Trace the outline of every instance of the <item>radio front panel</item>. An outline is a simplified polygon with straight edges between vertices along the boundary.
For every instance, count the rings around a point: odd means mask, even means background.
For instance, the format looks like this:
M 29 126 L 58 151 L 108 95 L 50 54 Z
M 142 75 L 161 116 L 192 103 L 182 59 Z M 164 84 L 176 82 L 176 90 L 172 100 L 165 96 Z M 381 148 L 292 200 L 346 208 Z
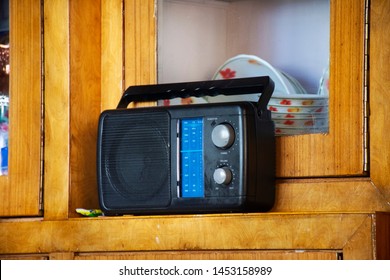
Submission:
M 240 115 L 227 115 L 223 116 L 209 116 L 178 119 L 173 119 L 173 122 L 177 122 L 177 136 L 178 149 L 172 150 L 173 154 L 172 156 L 177 159 L 177 169 L 178 175 L 172 178 L 178 178 L 177 184 L 178 188 L 178 197 L 183 198 L 229 197 L 236 197 L 242 195 L 243 177 L 243 173 L 245 169 L 243 158 L 244 154 L 242 132 L 244 128 L 243 119 Z

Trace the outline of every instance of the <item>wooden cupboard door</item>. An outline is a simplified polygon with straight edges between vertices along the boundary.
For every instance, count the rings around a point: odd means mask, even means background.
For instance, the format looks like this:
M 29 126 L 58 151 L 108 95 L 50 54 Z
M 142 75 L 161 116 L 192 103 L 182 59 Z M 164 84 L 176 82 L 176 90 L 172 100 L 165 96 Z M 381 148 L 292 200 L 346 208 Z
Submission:
M 42 70 L 41 63 L 41 0 L 10 0 L 10 106 L 9 129 L 9 171 L 7 176 L 0 176 L 0 216 L 35 216 L 40 214 L 41 195 L 41 136 L 42 126 L 41 111 L 42 107 L 41 98 L 41 74 Z
M 364 52 L 365 0 L 353 1 L 330 0 L 330 78 L 329 109 L 329 133 L 325 135 L 317 134 L 293 137 L 278 137 L 277 142 L 277 176 L 282 177 L 311 177 L 364 175 L 365 148 L 364 129 Z
M 325 2 L 330 4 L 330 61 L 329 134 L 316 134 L 296 136 L 285 136 L 277 137 L 277 176 L 286 178 L 297 177 L 318 177 L 364 175 L 365 150 L 363 113 L 364 99 L 363 85 L 364 81 L 364 56 L 365 0 L 330 0 Z M 242 35 L 242 49 L 236 52 L 244 53 L 257 47 L 249 41 L 255 41 L 252 29 L 248 34 Z M 241 7 L 240 15 L 245 26 L 247 18 L 243 11 L 260 8 L 268 9 L 267 6 L 254 5 L 255 1 L 245 1 L 246 6 Z M 173 21 L 175 17 L 174 11 L 178 11 L 175 4 L 158 6 L 168 11 L 159 13 L 160 16 L 165 13 L 171 16 L 169 22 Z M 212 35 L 206 31 L 200 28 L 194 32 L 197 21 L 193 20 L 190 32 Z M 196 9 L 190 4 L 186 5 L 186 1 L 172 1 L 182 3 L 181 13 L 185 13 L 187 9 Z M 282 9 L 296 8 L 294 0 L 288 5 L 282 6 L 285 1 L 279 1 Z M 307 10 L 314 1 L 300 1 L 300 5 L 307 5 Z M 219 9 L 221 14 L 226 15 L 224 11 L 231 8 L 226 5 Z M 218 9 L 214 6 L 204 4 L 201 9 Z M 277 57 L 281 55 L 275 46 L 272 56 Z M 196 65 L 182 65 L 183 71 L 188 67 L 203 67 Z M 162 40 L 160 49 L 172 47 L 172 45 L 164 46 L 164 40 Z M 155 21 L 154 14 L 150 14 L 150 25 Z M 292 45 L 298 39 L 290 35 Z M 164 72 L 164 66 L 161 62 L 160 72 Z M 159 60 L 174 60 L 169 57 L 165 57 Z M 169 24 L 160 24 L 160 30 Z M 301 49 L 306 49 L 309 47 L 302 44 Z M 173 34 L 169 34 L 169 39 L 173 40 Z M 177 52 L 184 52 L 179 46 Z M 269 44 L 266 39 L 261 44 Z M 195 39 L 193 44 L 200 44 Z M 124 29 L 126 35 L 130 30 Z M 185 17 L 181 14 L 177 19 Z M 222 46 L 214 46 L 217 50 Z M 165 33 L 160 31 L 163 38 Z M 170 49 L 169 54 L 175 53 Z M 185 40 L 192 40 L 190 36 Z M 257 14 L 251 11 L 250 15 Z M 303 66 L 306 62 L 302 59 Z M 289 49 L 288 44 L 284 48 Z M 275 16 L 286 16 L 281 14 Z M 229 32 L 231 29 L 223 30 Z M 211 51 L 216 51 L 210 47 Z

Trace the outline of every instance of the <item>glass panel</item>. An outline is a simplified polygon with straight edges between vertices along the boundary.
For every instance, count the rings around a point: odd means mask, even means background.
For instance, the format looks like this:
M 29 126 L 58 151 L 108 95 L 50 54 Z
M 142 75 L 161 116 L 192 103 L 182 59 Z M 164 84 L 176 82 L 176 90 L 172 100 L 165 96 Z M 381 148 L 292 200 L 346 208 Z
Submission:
M 10 72 L 9 53 L 9 0 L 0 0 L 0 175 L 4 175 L 8 174 L 8 119 L 9 97 L 9 76 Z
M 158 0 L 158 83 L 166 83 L 202 80 L 235 78 L 264 75 L 270 76 L 275 82 L 274 98 L 270 102 L 269 108 L 273 113 L 277 135 L 316 133 L 328 132 L 328 92 L 327 83 L 330 46 L 330 0 L 239 0 Z M 195 98 L 182 100 L 178 99 L 160 104 L 167 104 L 248 100 L 248 96 L 232 97 L 219 96 L 211 98 Z M 252 95 L 251 101 L 258 101 L 257 95 Z

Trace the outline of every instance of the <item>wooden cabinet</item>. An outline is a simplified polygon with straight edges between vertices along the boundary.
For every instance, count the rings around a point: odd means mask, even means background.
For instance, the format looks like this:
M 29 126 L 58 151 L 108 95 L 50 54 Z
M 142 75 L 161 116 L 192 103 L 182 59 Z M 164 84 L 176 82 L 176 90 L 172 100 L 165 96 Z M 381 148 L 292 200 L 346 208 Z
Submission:
M 130 85 L 156 82 L 156 21 L 154 0 L 112 0 L 90 1 L 60 0 L 44 2 L 39 12 L 43 11 L 43 76 L 35 74 L 41 73 L 41 51 L 35 51 L 36 56 L 25 55 L 25 59 L 39 59 L 29 62 L 26 73 L 29 83 L 11 79 L 11 85 L 26 93 L 33 83 L 35 100 L 26 105 L 24 95 L 12 106 L 34 114 L 41 106 L 40 97 L 44 100 L 43 149 L 40 144 L 40 132 L 32 141 L 38 148 L 38 161 L 34 164 L 31 147 L 25 148 L 27 128 L 18 136 L 12 134 L 29 153 L 19 159 L 15 174 L 27 173 L 40 166 L 40 157 L 44 158 L 43 172 L 25 182 L 39 194 L 39 185 L 43 184 L 43 216 L 35 218 L 4 218 L 0 220 L 0 254 L 4 257 L 31 257 L 57 259 L 73 259 L 200 258 L 205 259 L 254 258 L 364 259 L 389 258 L 390 167 L 389 118 L 386 102 L 389 98 L 389 67 L 387 63 L 390 53 L 388 39 L 390 3 L 384 0 L 371 0 L 368 7 L 365 0 L 355 1 L 331 0 L 331 61 L 330 132 L 326 135 L 310 135 L 278 138 L 277 197 L 275 206 L 270 213 L 211 215 L 190 215 L 81 218 L 75 212 L 75 208 L 98 208 L 95 168 L 97 121 L 101 110 L 115 107 L 124 89 Z M 19 209 L 26 188 L 20 177 L 0 193 L 1 199 L 5 202 L 2 216 L 39 216 L 39 195 L 25 194 L 37 205 L 35 212 L 15 213 L 7 208 Z M 22 2 L 32 11 L 28 5 L 39 6 L 39 1 Z M 32 45 L 39 49 L 41 43 L 39 35 Z M 34 117 L 40 120 L 41 112 Z M 13 109 L 16 116 L 20 109 Z M 7 180 L 12 181 L 12 172 Z M 40 16 L 29 16 L 35 20 Z

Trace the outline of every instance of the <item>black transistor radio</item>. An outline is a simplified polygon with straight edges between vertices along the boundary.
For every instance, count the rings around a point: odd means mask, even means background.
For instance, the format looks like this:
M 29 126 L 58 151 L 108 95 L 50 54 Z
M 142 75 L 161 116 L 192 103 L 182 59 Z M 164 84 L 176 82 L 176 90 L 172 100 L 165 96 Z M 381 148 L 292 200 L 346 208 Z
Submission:
M 275 140 L 274 125 L 267 107 L 275 85 L 269 77 L 255 77 L 235 79 L 138 86 L 131 86 L 124 92 L 117 109 L 104 111 L 99 118 L 97 153 L 97 165 L 99 200 L 101 208 L 106 215 L 142 214 L 195 213 L 239 212 L 262 212 L 270 210 L 274 206 L 275 194 Z M 160 107 L 127 109 L 129 102 L 152 101 L 179 97 L 251 94 L 261 93 L 257 103 L 249 102 L 214 103 Z

